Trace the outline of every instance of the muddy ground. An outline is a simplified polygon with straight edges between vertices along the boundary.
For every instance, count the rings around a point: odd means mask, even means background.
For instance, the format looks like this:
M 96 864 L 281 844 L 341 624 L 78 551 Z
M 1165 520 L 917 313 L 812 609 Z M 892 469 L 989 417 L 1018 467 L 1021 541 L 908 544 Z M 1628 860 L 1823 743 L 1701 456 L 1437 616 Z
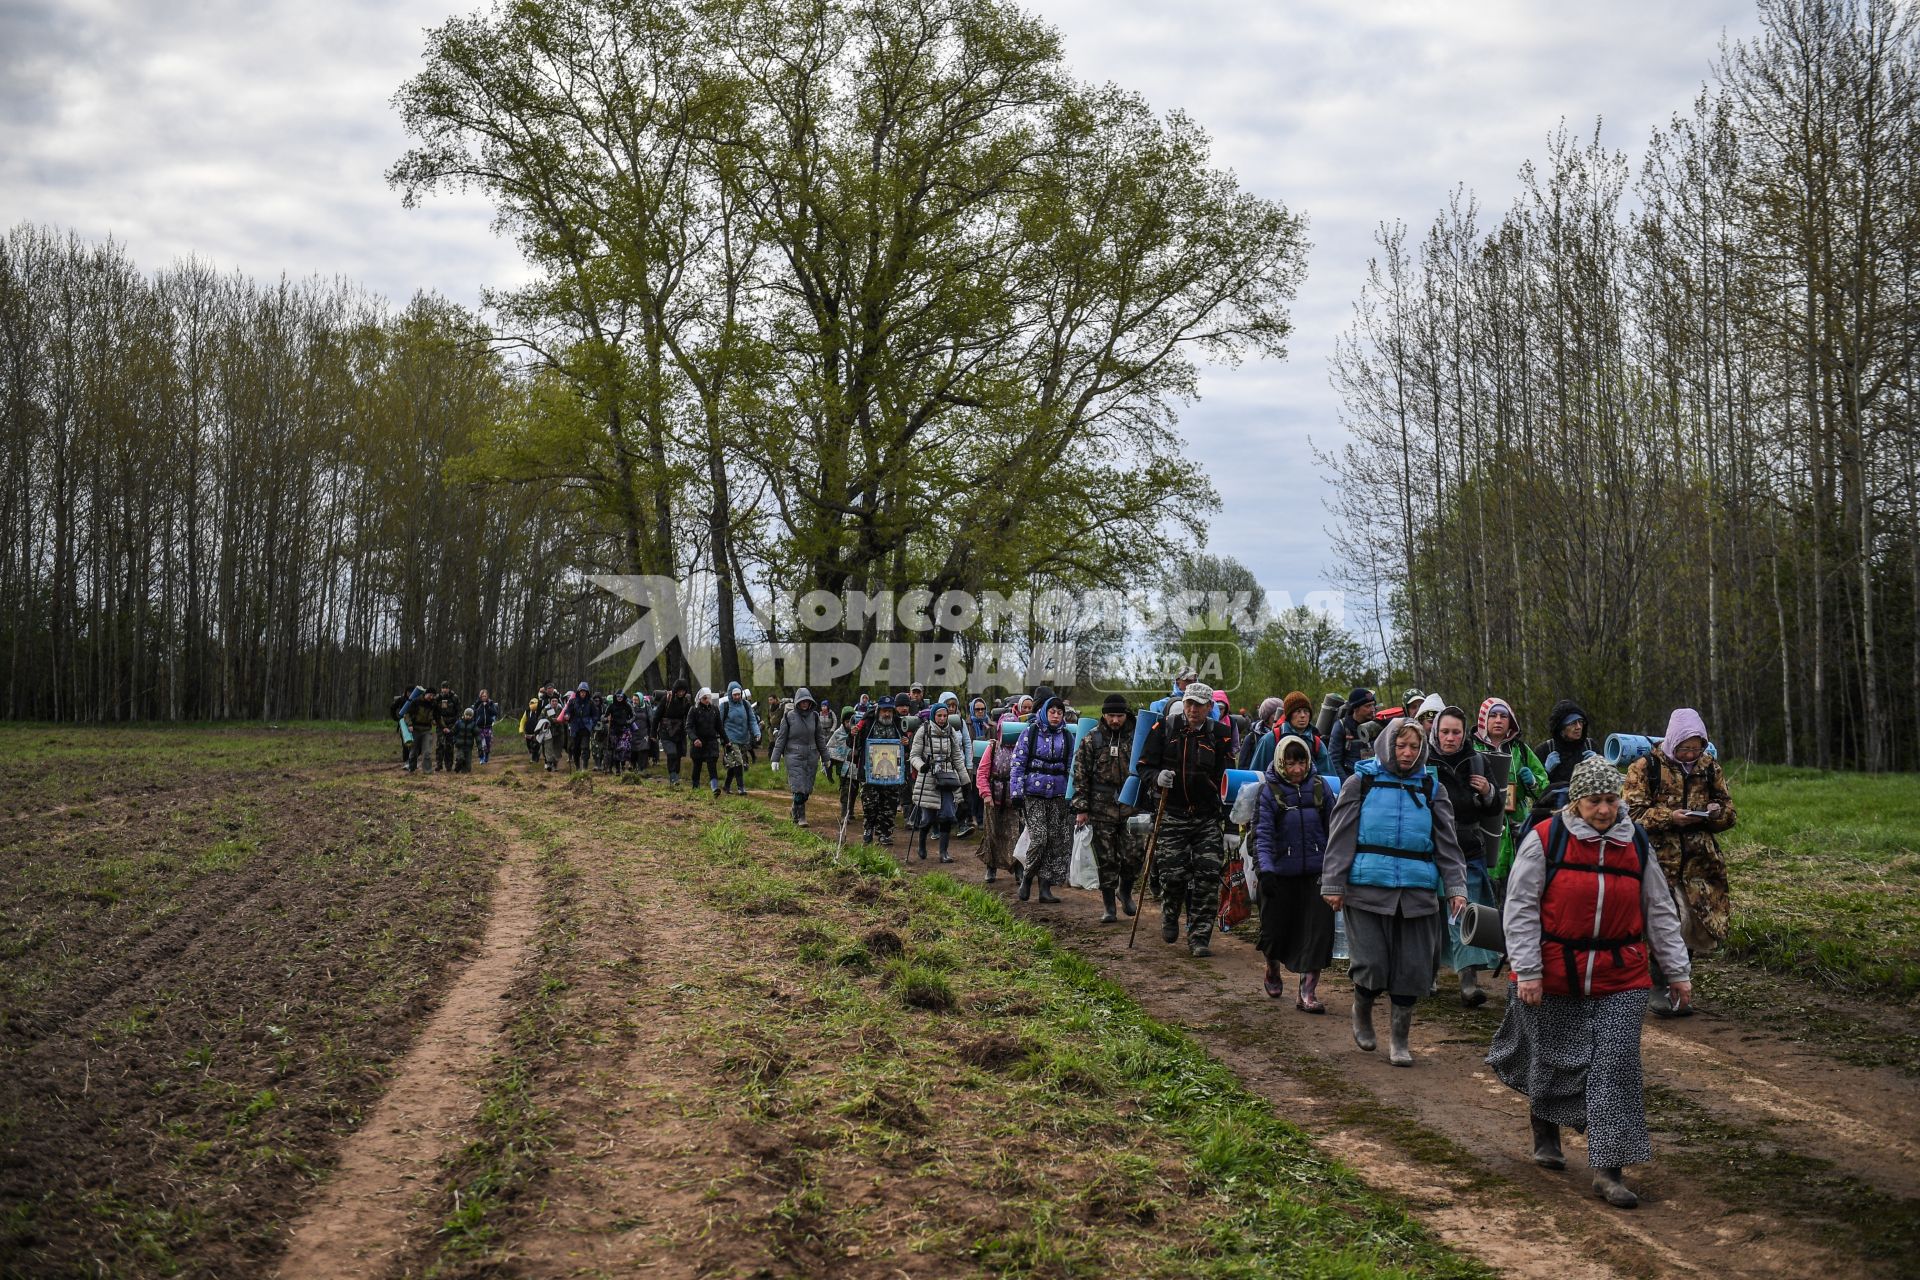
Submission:
M 861 874 L 783 833 L 784 793 L 719 803 L 657 785 L 551 778 L 509 766 L 469 778 L 410 778 L 329 750 L 285 753 L 268 778 L 224 757 L 174 779 L 142 772 L 124 791 L 64 774 L 40 808 L 17 797 L 33 774 L 0 761 L 10 800 L 0 868 L 0 1272 L 9 1275 L 597 1275 L 1340 1274 L 1381 1267 L 1413 1274 L 1846 1276 L 1920 1274 L 1920 1080 L 1891 1061 L 1820 1041 L 1811 1017 L 1849 1018 L 1816 990 L 1730 967 L 1700 1017 L 1647 1025 L 1645 1050 L 1656 1161 L 1630 1174 L 1643 1206 L 1622 1214 L 1591 1196 L 1577 1137 L 1566 1174 L 1527 1161 L 1525 1105 L 1482 1065 L 1503 1001 L 1469 1012 L 1448 994 L 1421 1004 L 1409 1071 L 1351 1045 L 1345 982 L 1329 974 L 1324 1018 L 1262 994 L 1250 926 L 1200 961 L 1161 943 L 1151 915 L 1129 951 L 1125 925 L 1100 925 L 1097 895 L 1067 892 L 1062 906 L 1009 903 L 1034 936 L 913 889 L 919 875 L 979 884 L 970 841 L 953 866 L 901 859 L 907 882 Z M 1182 1145 L 1164 1080 L 1146 1086 L 1100 1049 L 1125 1037 L 1094 996 L 1080 1019 L 1046 974 L 1076 957 L 1229 1069 L 1237 1084 L 1362 1179 L 1363 1187 L 1276 1127 L 1260 1140 L 1285 1149 L 1270 1168 Z M 1863 1010 L 1897 1046 L 1903 1011 Z M 1295 1170 L 1294 1200 L 1250 1191 Z

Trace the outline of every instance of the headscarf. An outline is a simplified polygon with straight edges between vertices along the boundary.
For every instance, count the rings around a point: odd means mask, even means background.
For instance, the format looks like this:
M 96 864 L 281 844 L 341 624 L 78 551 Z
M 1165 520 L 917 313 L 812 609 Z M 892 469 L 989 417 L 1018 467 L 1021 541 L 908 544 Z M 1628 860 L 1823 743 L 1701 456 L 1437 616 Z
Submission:
M 1479 740 L 1497 748 L 1504 748 L 1507 744 L 1520 736 L 1521 732 L 1518 720 L 1511 707 L 1504 699 L 1490 696 L 1481 703 L 1477 716 L 1474 736 Z M 1493 743 L 1487 736 L 1487 724 L 1489 715 L 1496 709 L 1505 711 L 1509 719 L 1510 733 L 1501 743 Z
M 1699 738 L 1704 745 L 1711 741 L 1703 720 L 1697 710 L 1690 708 L 1678 708 L 1671 713 L 1664 738 L 1661 743 L 1662 753 L 1673 760 L 1673 750 L 1691 738 Z M 1674 760 L 1684 773 L 1691 774 L 1697 762 L 1685 763 Z

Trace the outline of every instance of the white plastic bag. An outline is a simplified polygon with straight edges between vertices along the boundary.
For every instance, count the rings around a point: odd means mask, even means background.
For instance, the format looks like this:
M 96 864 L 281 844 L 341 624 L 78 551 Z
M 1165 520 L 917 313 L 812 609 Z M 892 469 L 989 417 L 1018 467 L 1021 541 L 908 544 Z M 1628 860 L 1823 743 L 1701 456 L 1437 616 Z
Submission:
M 1259 898 L 1258 876 L 1256 860 L 1251 850 L 1244 850 L 1241 855 L 1242 873 L 1248 892 L 1250 902 L 1257 902 Z
M 1100 888 L 1098 870 L 1093 848 L 1093 832 L 1091 822 L 1077 826 L 1074 834 L 1068 884 L 1075 889 L 1092 890 Z
M 1029 866 L 1030 856 L 1030 832 L 1024 828 L 1017 840 L 1012 853 L 1013 859 L 1023 867 Z

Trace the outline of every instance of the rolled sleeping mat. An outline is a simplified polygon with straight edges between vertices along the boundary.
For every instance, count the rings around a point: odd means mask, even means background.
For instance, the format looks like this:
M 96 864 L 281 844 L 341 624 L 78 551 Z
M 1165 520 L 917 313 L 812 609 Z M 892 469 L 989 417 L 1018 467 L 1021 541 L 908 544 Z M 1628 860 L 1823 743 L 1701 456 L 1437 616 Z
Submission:
M 1328 693 L 1324 697 L 1314 723 L 1315 727 L 1321 738 L 1330 739 L 1333 728 L 1345 704 L 1343 695 L 1336 693 Z
M 1500 908 L 1485 904 L 1469 902 L 1459 915 L 1458 923 L 1461 940 L 1464 944 L 1503 954 L 1507 951 Z
M 1001 739 L 1002 743 L 1010 746 L 1027 727 L 1028 721 L 1007 719 L 1001 722 Z
M 1160 723 L 1163 718 L 1161 709 L 1165 705 L 1163 701 L 1137 713 L 1136 726 L 1130 750 L 1129 764 L 1131 777 L 1123 784 L 1118 797 L 1121 805 L 1138 808 L 1141 788 L 1140 778 L 1133 772 L 1137 767 L 1145 746 L 1147 737 L 1153 725 Z
M 1482 752 L 1479 758 L 1485 762 L 1489 779 L 1496 793 L 1504 797 L 1505 791 L 1511 777 L 1512 757 L 1508 752 Z M 1484 836 L 1496 840 L 1504 837 L 1507 817 L 1503 801 L 1502 807 L 1479 821 L 1478 828 Z
M 1603 753 L 1608 763 L 1616 768 L 1625 769 L 1638 760 L 1650 754 L 1653 748 L 1663 743 L 1663 738 L 1624 734 L 1610 734 L 1604 743 Z M 1706 747 L 1706 754 L 1717 759 L 1717 747 L 1710 741 Z
M 983 759 L 990 744 L 985 738 L 972 740 L 972 758 L 976 765 L 982 759 Z
M 1251 770 L 1229 769 L 1223 772 L 1221 791 L 1222 802 L 1230 807 L 1241 789 L 1247 785 L 1260 783 L 1261 772 Z
M 1068 786 L 1065 795 L 1070 800 L 1075 793 L 1073 763 L 1081 739 L 1099 723 L 1096 717 L 1082 716 L 1075 724 L 1067 727 L 1071 739 L 1069 748 L 1068 767 Z

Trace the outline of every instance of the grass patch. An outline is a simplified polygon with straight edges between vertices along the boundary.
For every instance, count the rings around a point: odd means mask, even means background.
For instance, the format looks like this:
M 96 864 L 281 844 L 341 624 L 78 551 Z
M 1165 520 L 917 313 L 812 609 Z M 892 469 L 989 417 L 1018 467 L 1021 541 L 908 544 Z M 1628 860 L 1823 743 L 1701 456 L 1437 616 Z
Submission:
M 1792 974 L 1855 996 L 1909 1001 L 1920 994 L 1920 822 L 1920 774 L 1860 775 L 1734 764 L 1727 774 L 1738 813 L 1738 825 L 1720 838 L 1727 858 L 1734 908 L 1725 955 L 1770 973 Z

